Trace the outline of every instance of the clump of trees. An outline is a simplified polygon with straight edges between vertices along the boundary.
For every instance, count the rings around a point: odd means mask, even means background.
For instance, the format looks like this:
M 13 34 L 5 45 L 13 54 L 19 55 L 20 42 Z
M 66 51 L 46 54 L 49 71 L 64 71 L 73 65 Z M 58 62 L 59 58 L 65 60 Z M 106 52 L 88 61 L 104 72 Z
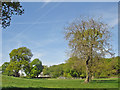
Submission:
M 31 50 L 25 47 L 20 47 L 20 48 L 12 50 L 9 55 L 10 57 L 10 62 L 5 62 L 2 66 L 2 73 L 7 75 L 10 76 L 20 77 L 20 75 L 19 71 L 21 70 L 21 71 L 25 72 L 26 75 L 30 77 L 38 77 L 38 75 L 42 72 L 43 66 L 42 67 L 42 62 L 38 59 L 37 58 L 35 59 L 31 62 L 31 59 L 33 55 L 31 52 Z
M 64 64 L 60 64 L 58 65 L 54 65 L 49 67 L 45 66 L 44 65 L 43 74 L 45 75 L 49 75 L 54 78 L 58 77 L 63 75 L 64 69 Z

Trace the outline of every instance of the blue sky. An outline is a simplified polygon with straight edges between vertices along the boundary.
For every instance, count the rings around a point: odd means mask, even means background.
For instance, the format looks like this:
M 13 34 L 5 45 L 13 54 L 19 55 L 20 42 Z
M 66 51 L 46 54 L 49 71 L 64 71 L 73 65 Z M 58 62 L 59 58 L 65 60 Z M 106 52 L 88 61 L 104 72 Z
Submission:
M 24 15 L 20 16 L 13 16 L 12 19 L 10 27 L 9 27 L 2 31 L 2 62 L 0 63 L 8 62 L 10 61 L 9 56 L 9 54 L 13 49 L 18 48 L 24 46 L 30 48 L 34 56 L 31 60 L 35 58 L 39 58 L 42 62 L 44 65 L 48 65 L 48 66 L 65 62 L 69 57 L 66 52 L 70 49 L 68 47 L 68 43 L 69 42 L 64 39 L 64 26 L 68 24 L 67 23 L 72 21 L 72 20 L 81 16 L 99 17 L 101 16 L 103 17 L 103 21 L 111 26 L 114 26 L 114 29 L 110 32 L 112 32 L 112 40 L 111 42 L 115 51 L 115 52 L 117 56 L 118 50 L 118 9 L 117 2 L 112 3 L 114 2 L 108 3 L 109 2 L 103 3 L 85 3 L 81 2 L 77 3 L 69 2 L 53 2 L 55 3 L 50 2 L 44 3 L 46 2 L 22 2 L 22 6 L 24 7 L 25 11 Z

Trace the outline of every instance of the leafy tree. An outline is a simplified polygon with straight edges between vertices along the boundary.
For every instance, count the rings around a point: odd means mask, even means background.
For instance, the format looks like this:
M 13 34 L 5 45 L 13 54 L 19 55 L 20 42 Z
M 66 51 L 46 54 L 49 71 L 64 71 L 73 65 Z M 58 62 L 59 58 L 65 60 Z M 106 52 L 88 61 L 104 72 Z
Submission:
M 60 65 L 55 65 L 48 67 L 45 66 L 43 70 L 43 74 L 45 75 L 49 75 L 54 78 L 61 76 L 63 76 L 64 70 L 64 64 L 58 64 Z
M 105 57 L 106 53 L 108 53 L 112 55 L 113 53 L 112 54 L 112 49 L 109 42 L 110 41 L 110 37 L 111 37 L 110 33 L 108 29 L 108 25 L 103 23 L 102 21 L 98 20 L 96 20 L 92 18 L 83 19 L 79 18 L 80 19 L 77 19 L 71 23 L 66 27 L 65 28 L 65 36 L 66 40 L 70 41 L 69 42 L 69 45 L 71 49 L 71 55 L 73 56 L 77 56 L 81 60 L 85 60 L 86 66 L 86 78 L 85 82 L 88 83 L 91 79 L 92 75 L 91 70 L 92 72 L 91 68 L 94 62 L 93 60 L 95 59 L 93 59 L 96 55 L 99 59 L 101 57 Z
M 19 73 L 18 73 L 21 68 L 20 65 L 20 63 L 16 61 L 12 62 L 11 62 L 6 69 L 8 76 L 12 76 L 19 77 L 20 76 Z
M 46 75 L 50 75 L 49 67 L 47 66 L 43 66 L 43 74 Z
M 2 4 L 2 10 L 0 10 L 1 13 L 2 11 L 2 27 L 5 28 L 8 26 L 10 26 L 11 18 L 13 15 L 22 15 L 24 12 L 24 10 L 21 5 L 20 2 L 12 2 L 12 0 L 9 0 L 9 2 L 0 2 L 0 8 Z
M 33 53 L 32 55 L 31 50 L 25 47 L 20 47 L 20 48 L 12 50 L 9 54 L 10 56 L 10 62 L 18 61 L 16 62 L 25 61 L 23 60 L 30 62 L 31 57 L 32 59 Z
M 32 78 L 33 77 L 37 76 L 38 78 L 38 76 L 42 71 L 43 68 L 42 63 L 39 59 L 34 59 L 30 64 L 32 68 L 30 73 L 31 73 Z
M 9 62 L 5 62 L 2 66 L 2 73 L 5 74 L 6 74 L 6 69 L 10 63 Z
M 24 67 L 22 69 L 29 78 L 30 76 L 30 75 L 32 67 L 30 66 L 30 62 L 26 61 L 25 63 L 24 61 L 24 65 L 23 63 Z
M 80 61 L 78 57 L 73 57 L 69 58 L 66 62 L 65 66 L 63 67 L 65 67 L 64 72 L 65 73 L 71 73 L 69 74 L 73 77 L 80 77 L 80 75 L 85 73 L 85 68 L 84 61 L 82 60 Z
M 29 49 L 25 47 L 20 47 L 20 48 L 12 50 L 9 55 L 10 55 L 10 64 L 7 68 L 8 73 L 9 72 L 13 72 L 11 73 L 15 75 L 14 76 L 18 77 L 19 76 L 19 72 L 18 74 L 19 70 L 24 69 L 27 67 L 28 67 L 28 63 L 29 63 L 31 58 L 33 55 L 30 50 L 31 49 Z

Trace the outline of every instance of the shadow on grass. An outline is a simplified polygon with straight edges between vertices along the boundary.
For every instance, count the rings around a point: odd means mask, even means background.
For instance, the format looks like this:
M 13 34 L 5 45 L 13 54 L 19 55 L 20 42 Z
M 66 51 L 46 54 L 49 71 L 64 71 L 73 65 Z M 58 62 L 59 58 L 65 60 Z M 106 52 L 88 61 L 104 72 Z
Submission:
M 118 81 L 116 80 L 93 80 L 89 83 L 118 83 Z
M 2 90 L 118 90 L 118 88 L 99 88 L 101 89 L 97 88 L 19 88 L 13 87 L 10 87 L 6 88 L 2 88 Z

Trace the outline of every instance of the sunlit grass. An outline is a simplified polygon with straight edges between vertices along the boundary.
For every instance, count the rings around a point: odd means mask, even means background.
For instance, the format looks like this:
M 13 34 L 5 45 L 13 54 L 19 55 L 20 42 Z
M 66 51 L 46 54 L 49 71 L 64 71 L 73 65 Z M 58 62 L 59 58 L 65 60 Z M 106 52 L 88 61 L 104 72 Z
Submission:
M 92 80 L 91 82 L 86 84 L 85 82 L 84 84 L 84 78 L 83 80 L 77 79 L 33 79 L 19 78 L 8 76 L 3 75 L 2 78 L 2 87 L 5 88 L 13 87 L 24 88 L 31 88 L 29 87 L 36 88 L 118 88 L 118 78 L 97 79 Z

